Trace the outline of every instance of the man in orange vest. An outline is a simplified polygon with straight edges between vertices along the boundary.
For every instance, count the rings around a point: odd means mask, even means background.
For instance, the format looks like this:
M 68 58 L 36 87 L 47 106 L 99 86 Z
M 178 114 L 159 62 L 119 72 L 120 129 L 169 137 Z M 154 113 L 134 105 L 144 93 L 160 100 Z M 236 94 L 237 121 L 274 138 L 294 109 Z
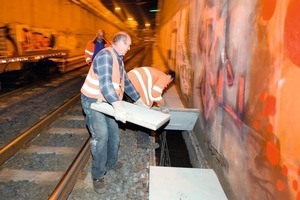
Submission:
M 172 81 L 174 80 L 175 76 L 175 72 L 171 71 L 170 70 L 167 74 L 153 67 L 140 67 L 132 70 L 128 72 L 128 76 L 130 80 L 134 86 L 141 96 L 142 101 L 149 107 L 152 107 L 155 103 L 159 110 L 165 113 L 169 113 L 169 109 L 164 100 L 162 96 L 163 92 Z
M 104 31 L 101 29 L 99 29 L 96 35 L 93 40 L 88 41 L 87 46 L 86 44 L 85 55 L 86 64 L 91 65 L 92 62 L 97 53 L 104 48 L 109 46 L 110 45 L 108 41 L 104 38 Z
M 81 99 L 82 107 L 86 116 L 86 124 L 90 133 L 91 137 L 90 145 L 92 157 L 92 165 L 91 172 L 93 180 L 93 184 L 94 190 L 98 193 L 102 193 L 105 188 L 104 176 L 108 170 L 121 168 L 122 166 L 119 162 L 117 165 L 119 145 L 119 127 L 117 121 L 126 122 L 126 111 L 122 101 L 124 92 L 134 101 L 136 105 L 145 106 L 140 98 L 140 96 L 130 81 L 125 70 L 123 60 L 123 56 L 130 50 L 131 40 L 130 36 L 125 32 L 119 32 L 114 37 L 111 46 L 103 49 L 96 55 L 83 85 L 81 89 Z M 105 101 L 113 106 L 115 114 L 115 119 L 100 112 L 91 109 L 91 104 L 98 101 Z
M 175 72 L 171 71 L 165 73 L 153 67 L 139 67 L 141 68 L 136 68 L 128 72 L 128 76 L 130 80 L 134 86 L 141 96 L 142 101 L 150 108 L 154 108 L 159 111 L 166 113 L 169 113 L 169 109 L 164 100 L 162 96 L 163 92 L 174 79 L 175 77 Z M 137 142 L 137 147 L 144 149 L 157 149 L 160 144 L 151 142 L 149 136 L 152 133 L 148 133 L 148 130 L 139 130 L 136 132 Z M 153 107 L 155 103 L 156 107 Z

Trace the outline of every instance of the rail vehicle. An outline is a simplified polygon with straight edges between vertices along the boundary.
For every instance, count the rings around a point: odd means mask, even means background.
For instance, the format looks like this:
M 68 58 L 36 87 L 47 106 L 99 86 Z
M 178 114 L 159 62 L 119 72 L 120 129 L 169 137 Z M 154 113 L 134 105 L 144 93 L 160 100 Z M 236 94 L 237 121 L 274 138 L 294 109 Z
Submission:
M 54 29 L 44 28 L 36 28 L 23 24 L 7 24 L 0 27 L 0 74 L 5 73 L 13 71 L 24 70 L 48 61 L 52 61 L 56 63 L 63 64 L 68 56 L 68 50 L 65 48 L 59 46 L 59 39 L 57 34 Z M 48 73 L 49 72 L 54 69 L 48 69 Z

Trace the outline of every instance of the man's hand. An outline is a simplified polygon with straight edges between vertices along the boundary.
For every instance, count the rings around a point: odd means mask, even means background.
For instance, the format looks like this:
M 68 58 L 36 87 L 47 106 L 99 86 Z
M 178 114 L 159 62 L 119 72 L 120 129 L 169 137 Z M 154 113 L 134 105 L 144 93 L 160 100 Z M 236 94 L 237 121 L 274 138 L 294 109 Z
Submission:
M 122 101 L 117 101 L 113 103 L 112 102 L 113 109 L 114 107 L 115 119 L 124 123 L 126 123 L 126 110 Z
M 144 107 L 149 108 L 142 100 L 140 97 L 135 103 L 134 101 L 134 104 L 140 106 Z

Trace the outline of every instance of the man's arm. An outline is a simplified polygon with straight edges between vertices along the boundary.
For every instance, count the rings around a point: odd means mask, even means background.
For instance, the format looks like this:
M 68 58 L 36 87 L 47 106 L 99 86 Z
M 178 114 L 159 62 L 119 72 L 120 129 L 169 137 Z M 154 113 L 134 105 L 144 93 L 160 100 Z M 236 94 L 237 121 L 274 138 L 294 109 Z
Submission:
M 124 75 L 125 81 L 125 86 L 124 90 L 127 95 L 135 102 L 140 98 L 140 95 L 139 94 L 133 85 L 128 77 L 127 73 L 125 71 L 125 77 Z
M 92 57 L 94 52 L 94 48 L 92 43 L 89 41 L 86 46 L 85 51 L 85 60 L 88 65 L 90 65 L 92 62 Z
M 112 76 L 113 60 L 111 54 L 108 50 L 104 50 L 97 54 L 97 55 L 94 59 L 94 69 L 99 78 L 100 91 L 108 103 L 112 104 L 113 102 L 118 101 L 119 101 L 118 96 L 113 86 L 112 80 Z

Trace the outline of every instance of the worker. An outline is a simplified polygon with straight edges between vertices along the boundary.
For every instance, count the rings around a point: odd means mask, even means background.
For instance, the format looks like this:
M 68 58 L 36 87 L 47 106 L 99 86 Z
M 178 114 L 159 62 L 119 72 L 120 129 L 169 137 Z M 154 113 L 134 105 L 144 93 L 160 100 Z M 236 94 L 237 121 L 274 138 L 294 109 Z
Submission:
M 172 81 L 174 80 L 175 76 L 175 72 L 174 72 L 170 70 L 169 72 L 165 73 L 153 67 L 138 67 L 140 68 L 135 68 L 127 73 L 130 80 L 134 86 L 141 96 L 142 100 L 149 108 L 153 107 L 154 104 L 158 107 L 161 112 L 168 113 L 169 109 L 167 105 L 162 96 L 163 92 Z
M 104 35 L 104 31 L 101 29 L 99 29 L 96 35 L 93 40 L 88 41 L 87 46 L 86 44 L 85 55 L 86 64 L 91 65 L 92 62 L 97 53 L 104 48 L 109 46 L 111 44 L 105 39 Z
M 163 92 L 174 79 L 175 77 L 175 72 L 171 71 L 165 73 L 153 67 L 139 67 L 141 68 L 136 68 L 128 72 L 128 76 L 130 80 L 134 86 L 141 96 L 142 101 L 150 108 L 166 113 L 169 113 L 169 109 L 167 105 L 162 96 Z M 159 148 L 159 144 L 150 140 L 150 136 L 153 135 L 153 132 L 149 132 L 149 130 L 145 130 L 139 129 L 135 133 L 137 140 L 137 147 L 144 149 L 155 149 Z
M 113 38 L 111 46 L 105 48 L 98 52 L 93 61 L 81 90 L 81 99 L 83 110 L 86 115 L 86 124 L 91 136 L 90 149 L 91 147 L 92 161 L 91 173 L 93 180 L 93 188 L 98 193 L 102 193 L 105 188 L 105 182 L 104 180 L 106 172 L 111 169 L 116 170 L 122 168 L 122 162 L 117 162 L 118 158 L 119 142 L 119 126 L 117 121 L 126 122 L 126 110 L 122 101 L 124 93 L 131 98 L 136 105 L 147 107 L 143 103 L 138 92 L 136 90 L 130 81 L 124 68 L 123 57 L 130 49 L 131 41 L 131 37 L 125 32 L 118 32 Z M 114 118 L 92 109 L 91 108 L 91 104 L 98 101 L 104 101 L 111 104 L 114 110 Z

